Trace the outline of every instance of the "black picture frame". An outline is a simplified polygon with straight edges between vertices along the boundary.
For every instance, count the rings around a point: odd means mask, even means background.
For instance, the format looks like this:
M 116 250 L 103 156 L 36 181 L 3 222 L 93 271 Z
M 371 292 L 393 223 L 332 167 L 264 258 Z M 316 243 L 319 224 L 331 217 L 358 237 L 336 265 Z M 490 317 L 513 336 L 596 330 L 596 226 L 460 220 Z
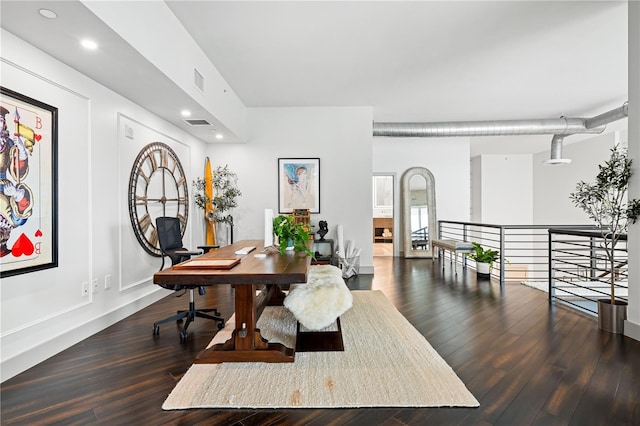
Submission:
M 280 214 L 288 214 L 292 213 L 294 209 L 309 209 L 311 214 L 315 214 L 320 213 L 320 158 L 278 158 L 278 210 Z
M 6 178 L 2 185 L 1 195 L 8 208 L 8 212 L 1 212 L 4 227 L 0 231 L 0 278 L 2 278 L 58 267 L 58 160 L 58 108 L 4 87 L 0 85 L 0 105 L 2 114 L 0 151 L 10 159 L 0 163 L 0 173 L 5 173 Z

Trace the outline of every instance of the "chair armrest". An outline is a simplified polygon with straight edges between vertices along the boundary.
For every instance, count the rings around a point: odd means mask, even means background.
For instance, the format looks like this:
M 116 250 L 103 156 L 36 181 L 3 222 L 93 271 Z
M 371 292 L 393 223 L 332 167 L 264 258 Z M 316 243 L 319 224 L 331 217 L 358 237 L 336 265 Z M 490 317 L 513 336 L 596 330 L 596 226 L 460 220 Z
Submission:
M 182 250 L 176 250 L 174 253 L 178 255 L 186 255 L 193 256 L 202 254 L 202 252 L 200 251 Z
M 219 245 L 200 245 L 202 246 L 197 246 L 197 248 L 202 249 L 204 252 L 205 253 L 209 252 L 212 249 L 216 249 L 220 247 Z

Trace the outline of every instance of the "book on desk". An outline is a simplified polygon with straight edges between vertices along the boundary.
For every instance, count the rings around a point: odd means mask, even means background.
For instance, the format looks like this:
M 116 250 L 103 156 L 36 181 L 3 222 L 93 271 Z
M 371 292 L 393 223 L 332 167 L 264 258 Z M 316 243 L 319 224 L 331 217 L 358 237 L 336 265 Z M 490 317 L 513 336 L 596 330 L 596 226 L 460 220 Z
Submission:
M 179 269 L 230 269 L 232 268 L 241 262 L 241 258 L 211 258 L 207 259 L 195 258 L 197 259 L 192 259 L 176 265 L 175 264 L 174 268 Z

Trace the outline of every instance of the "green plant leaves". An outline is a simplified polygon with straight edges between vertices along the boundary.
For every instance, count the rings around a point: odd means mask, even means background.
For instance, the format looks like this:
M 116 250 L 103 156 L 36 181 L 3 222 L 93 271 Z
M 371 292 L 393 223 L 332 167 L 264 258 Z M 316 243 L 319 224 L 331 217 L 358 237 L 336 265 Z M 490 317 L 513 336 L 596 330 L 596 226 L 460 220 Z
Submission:
M 273 219 L 273 232 L 278 238 L 280 244 L 279 249 L 281 254 L 284 254 L 289 240 L 293 242 L 294 251 L 304 252 L 313 258 L 314 256 L 313 252 L 308 248 L 309 236 L 309 231 L 305 225 L 300 223 L 295 223 L 293 216 L 279 215 Z
M 205 193 L 205 182 L 203 178 L 198 177 L 192 183 L 194 190 L 194 199 L 196 206 L 204 210 L 208 204 L 212 204 L 214 208 L 213 219 L 216 223 L 225 223 L 233 225 L 233 218 L 229 211 L 237 206 L 237 198 L 242 195 L 241 191 L 237 188 L 237 175 L 226 166 L 219 166 L 212 171 L 212 182 L 214 189 L 214 195 L 213 199 L 209 199 Z

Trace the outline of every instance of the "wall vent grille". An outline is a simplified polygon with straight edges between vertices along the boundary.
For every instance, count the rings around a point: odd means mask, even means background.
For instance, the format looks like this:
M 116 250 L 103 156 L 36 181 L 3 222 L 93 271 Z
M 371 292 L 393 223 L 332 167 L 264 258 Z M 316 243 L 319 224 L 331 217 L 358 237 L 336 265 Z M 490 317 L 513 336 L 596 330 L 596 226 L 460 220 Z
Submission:
M 184 119 L 186 120 L 184 121 L 193 126 L 203 126 L 212 125 L 207 120 L 201 119 Z
M 198 89 L 204 93 L 204 78 L 200 72 L 195 68 L 194 69 L 194 84 Z

